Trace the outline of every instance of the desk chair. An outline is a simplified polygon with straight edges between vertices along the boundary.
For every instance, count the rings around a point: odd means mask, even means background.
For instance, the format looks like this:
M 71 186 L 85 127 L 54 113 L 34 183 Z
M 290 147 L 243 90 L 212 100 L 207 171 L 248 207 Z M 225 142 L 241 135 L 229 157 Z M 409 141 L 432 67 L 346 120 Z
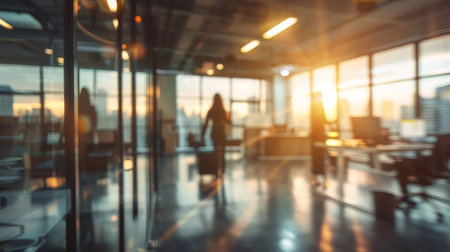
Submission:
M 449 179 L 448 174 L 449 172 L 447 164 L 450 159 L 450 135 L 439 135 L 431 156 L 419 156 L 415 158 L 403 158 L 397 161 L 394 165 L 398 172 L 397 178 L 398 180 L 403 194 L 399 201 L 399 205 L 405 203 L 410 206 L 416 204 L 410 199 L 413 197 L 419 197 L 431 205 L 439 220 L 443 220 L 443 215 L 439 210 L 437 206 L 433 200 L 438 200 L 448 204 L 450 203 L 446 200 L 437 198 L 431 195 L 426 193 L 425 188 L 432 185 L 439 178 Z M 421 186 L 421 191 L 412 193 L 408 191 L 407 184 L 415 184 Z

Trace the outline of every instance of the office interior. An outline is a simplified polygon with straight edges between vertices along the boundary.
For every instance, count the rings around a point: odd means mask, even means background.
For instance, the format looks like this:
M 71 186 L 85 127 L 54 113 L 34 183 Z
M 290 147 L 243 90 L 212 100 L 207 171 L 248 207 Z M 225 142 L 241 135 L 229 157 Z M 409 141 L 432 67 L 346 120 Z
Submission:
M 317 0 L 305 1 L 283 0 L 0 0 L 0 251 L 448 251 L 450 247 L 450 160 L 450 2 L 446 0 Z M 216 93 L 220 95 L 231 122 L 223 127 L 226 136 L 224 172 L 219 172 L 211 124 L 202 138 L 202 129 Z M 316 160 L 323 165 L 322 177 L 314 178 Z M 322 112 L 322 127 L 313 126 Z

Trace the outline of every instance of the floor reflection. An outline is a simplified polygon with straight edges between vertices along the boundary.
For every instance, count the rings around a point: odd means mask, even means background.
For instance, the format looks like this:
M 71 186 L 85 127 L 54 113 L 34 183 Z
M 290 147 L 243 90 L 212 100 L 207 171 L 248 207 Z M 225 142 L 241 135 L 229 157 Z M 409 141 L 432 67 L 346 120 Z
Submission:
M 408 220 L 398 212 L 396 224 L 377 220 L 366 212 L 340 205 L 324 197 L 322 193 L 336 191 L 336 180 L 330 175 L 330 188 L 312 188 L 309 183 L 309 161 L 294 161 L 289 159 L 274 161 L 255 161 L 243 159 L 229 160 L 223 181 L 206 176 L 202 178 L 196 171 L 195 156 L 187 154 L 180 154 L 175 156 L 167 157 L 161 170 L 162 183 L 158 198 L 154 235 L 161 243 L 161 247 L 158 251 L 242 251 L 356 251 L 360 252 L 373 251 L 396 251 L 400 248 L 428 248 L 432 251 L 438 251 L 449 247 L 449 240 L 445 238 L 436 242 L 434 238 L 443 238 L 448 224 L 436 224 L 432 213 L 426 210 L 420 215 Z M 398 191 L 395 181 L 391 178 L 370 174 L 358 169 L 350 169 L 347 174 L 346 194 L 349 199 L 363 206 L 372 207 L 371 188 L 375 186 L 381 186 L 394 192 Z M 434 235 L 426 236 L 419 235 L 424 227 L 433 231 Z M 432 248 L 423 244 L 434 241 Z M 400 228 L 400 223 L 406 227 Z M 380 240 L 387 241 L 380 244 Z

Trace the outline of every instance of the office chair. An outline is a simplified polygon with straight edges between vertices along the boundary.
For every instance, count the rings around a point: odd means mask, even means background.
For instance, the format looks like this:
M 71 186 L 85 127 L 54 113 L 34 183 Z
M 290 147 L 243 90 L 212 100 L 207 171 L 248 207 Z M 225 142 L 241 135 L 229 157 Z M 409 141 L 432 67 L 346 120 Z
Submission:
M 444 217 L 433 200 L 437 200 L 450 205 L 450 202 L 444 199 L 437 198 L 427 193 L 425 189 L 433 184 L 438 179 L 442 178 L 449 179 L 449 171 L 447 165 L 450 158 L 450 135 L 439 135 L 436 142 L 431 156 L 419 156 L 415 158 L 403 158 L 397 161 L 394 165 L 398 172 L 397 178 L 399 182 L 403 195 L 398 201 L 398 205 L 405 203 L 409 206 L 413 206 L 416 204 L 410 199 L 413 197 L 419 197 L 424 201 L 430 204 L 439 220 L 443 220 Z M 421 187 L 421 191 L 412 193 L 408 191 L 407 184 L 414 184 Z

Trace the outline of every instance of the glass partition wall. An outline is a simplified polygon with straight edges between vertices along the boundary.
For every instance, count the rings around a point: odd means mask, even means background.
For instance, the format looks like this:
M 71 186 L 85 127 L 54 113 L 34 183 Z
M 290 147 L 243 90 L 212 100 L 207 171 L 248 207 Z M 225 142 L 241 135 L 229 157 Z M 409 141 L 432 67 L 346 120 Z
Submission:
M 11 25 L 11 29 L 0 28 L 0 94 L 0 251 L 17 251 L 15 244 L 20 243 L 25 247 L 32 247 L 50 250 L 66 249 L 66 224 L 65 219 L 71 211 L 70 199 L 71 191 L 66 178 L 69 170 L 65 163 L 66 157 L 64 128 L 67 123 L 65 119 L 65 106 L 64 93 L 65 87 L 63 66 L 65 46 L 63 36 L 65 29 L 63 24 L 64 8 L 62 0 L 54 3 L 52 18 L 41 23 L 27 12 L 10 12 L 5 21 Z M 52 38 L 41 35 L 43 29 L 52 34 Z M 39 7 L 46 8 L 48 4 L 43 4 Z
M 310 95 L 315 92 L 322 92 L 325 110 L 328 122 L 337 116 L 333 114 L 336 110 L 339 123 L 340 138 L 352 138 L 350 116 L 367 116 L 371 115 L 381 117 L 383 127 L 389 130 L 391 135 L 399 135 L 401 120 L 418 118 L 425 121 L 428 134 L 450 133 L 450 35 L 444 35 L 414 43 L 343 61 L 336 64 L 313 69 L 290 77 L 289 84 L 291 90 L 290 127 L 297 130 L 303 130 L 308 119 L 306 108 L 309 106 Z M 311 93 L 307 90 L 311 85 L 313 89 Z M 309 77 L 312 73 L 313 79 Z
M 14 28 L 9 31 L 0 26 L 0 37 L 14 38 L 0 45 L 0 251 L 16 251 L 15 243 L 34 251 L 135 251 L 140 247 L 146 247 L 149 235 L 146 226 L 150 201 L 152 194 L 154 171 L 150 158 L 157 152 L 150 135 L 155 124 L 149 101 L 156 98 L 156 92 L 150 92 L 150 55 L 136 49 L 149 47 L 145 39 L 137 37 L 137 31 L 144 30 L 145 21 L 138 25 L 133 17 L 144 14 L 137 11 L 137 1 L 122 1 L 118 12 L 112 12 L 100 1 L 93 3 L 81 1 L 74 7 L 74 1 L 34 1 L 36 11 L 47 18 L 41 19 L 31 18 L 33 23 L 28 28 L 23 21 L 18 29 L 15 25 L 17 19 L 8 20 Z M 24 7 L 10 13 L 29 15 Z M 125 228 L 137 230 L 132 237 L 127 237 Z M 12 3 L 4 8 L 13 10 L 21 5 Z

